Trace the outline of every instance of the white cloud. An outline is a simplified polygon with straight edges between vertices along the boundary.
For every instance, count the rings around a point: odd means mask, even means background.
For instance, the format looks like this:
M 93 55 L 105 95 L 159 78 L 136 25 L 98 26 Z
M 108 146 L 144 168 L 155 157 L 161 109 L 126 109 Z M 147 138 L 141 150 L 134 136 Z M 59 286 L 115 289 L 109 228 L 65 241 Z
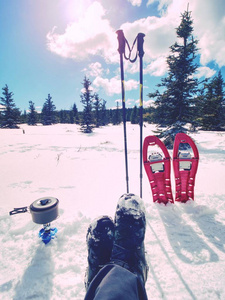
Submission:
M 110 25 L 109 21 L 105 18 L 105 12 L 102 6 L 99 2 L 95 1 L 87 9 L 83 16 L 76 22 L 70 23 L 63 34 L 57 34 L 57 29 L 55 26 L 47 35 L 47 45 L 49 50 L 66 58 L 71 58 L 78 61 L 87 59 L 95 55 L 103 56 L 106 61 L 110 63 L 118 63 L 119 59 L 117 50 L 118 46 L 118 43 L 115 31 Z M 142 32 L 146 35 L 144 45 L 145 55 L 144 59 L 149 62 L 156 59 L 162 55 L 167 55 L 169 46 L 174 42 L 175 36 L 174 27 L 178 24 L 173 20 L 169 22 L 165 17 L 160 18 L 154 17 L 148 17 L 148 18 L 138 20 L 132 23 L 126 23 L 121 26 L 125 33 L 125 35 L 129 42 L 132 43 L 138 33 Z M 133 73 L 138 71 L 138 68 L 133 65 L 133 67 L 128 69 Z M 134 5 L 142 2 L 138 0 L 131 3 Z
M 121 93 L 121 81 L 117 78 L 113 78 L 109 79 L 107 78 L 103 78 L 99 76 L 94 79 L 93 84 L 97 89 L 101 88 L 105 90 L 106 94 L 110 95 L 117 94 Z
M 170 47 L 176 40 L 176 32 L 175 28 L 180 24 L 181 18 L 181 14 L 186 10 L 189 4 L 189 9 L 192 13 L 194 31 L 194 35 L 199 41 L 198 48 L 199 46 L 200 61 L 203 67 L 206 67 L 209 62 L 213 61 L 219 65 L 219 67 L 225 65 L 225 0 L 219 0 L 148 0 L 147 5 L 157 2 L 160 13 L 160 17 L 150 16 L 146 18 L 139 19 L 131 23 L 128 22 L 121 25 L 126 38 L 131 46 L 138 33 L 145 33 L 144 44 L 144 65 L 148 67 L 143 71 L 154 76 L 162 76 L 166 74 L 167 66 L 165 58 L 169 55 Z M 75 22 L 69 24 L 63 34 L 58 34 L 55 27 L 47 36 L 48 49 L 56 54 L 76 60 L 86 60 L 97 55 L 102 56 L 107 63 L 115 63 L 119 64 L 119 56 L 117 51 L 118 43 L 115 31 L 111 26 L 106 13 L 103 7 L 99 2 L 95 1 L 84 11 L 82 16 Z M 96 77 L 95 83 L 100 86 L 100 82 L 111 95 L 113 92 L 109 86 L 109 83 L 113 85 L 114 93 L 120 89 L 120 85 L 119 80 L 103 78 L 102 68 L 99 63 L 94 63 L 88 71 L 90 75 Z M 125 72 L 134 74 L 139 71 L 138 64 L 129 64 L 125 63 Z M 140 5 L 142 0 L 129 0 L 132 5 Z M 200 69 L 202 74 L 211 75 L 208 69 Z
M 162 14 L 166 9 L 170 4 L 171 4 L 173 0 L 157 0 L 159 1 L 153 0 L 148 0 L 147 5 L 148 6 L 154 3 L 154 2 L 158 2 L 158 10 L 161 11 L 162 11 Z
M 94 77 L 101 76 L 103 73 L 103 69 L 101 63 L 97 62 L 89 64 L 88 68 L 86 68 L 83 70 L 86 74 L 89 78 L 89 76 Z
M 128 0 L 128 2 L 129 2 L 134 6 L 140 6 L 142 2 L 142 0 Z
M 109 78 L 103 78 L 99 76 L 93 80 L 93 84 L 97 89 L 101 88 L 104 89 L 107 95 L 120 94 L 121 92 L 121 80 L 117 77 L 112 78 L 108 79 Z M 132 79 L 131 80 L 125 81 L 125 87 L 126 91 L 130 91 L 137 88 L 139 84 L 138 82 Z
M 104 18 L 105 12 L 102 6 L 99 2 L 95 1 L 90 5 L 79 20 L 75 22 L 68 24 L 63 34 L 56 33 L 56 26 L 47 35 L 47 45 L 49 50 L 63 57 L 67 58 L 71 58 L 78 61 L 86 59 L 94 55 L 100 55 L 104 57 L 107 61 L 111 61 L 115 60 L 116 51 L 117 43 L 116 35 L 108 20 Z
M 155 106 L 155 100 L 151 99 L 147 100 L 143 100 L 143 106 L 144 108 L 153 107 Z M 140 105 L 140 100 L 138 99 L 139 100 L 134 100 L 131 102 L 130 103 L 130 104 L 134 103 L 133 106 L 136 105 L 138 108 Z
M 127 91 L 136 90 L 138 88 L 139 84 L 139 82 L 135 80 L 131 79 L 126 81 L 125 82 L 125 88 Z
M 135 73 L 139 72 L 139 63 L 138 59 L 137 61 L 133 63 L 129 63 L 131 62 L 126 60 L 124 63 L 124 72 L 126 73 L 133 74 L 137 74 Z
M 91 86 L 90 85 L 88 90 L 91 92 L 95 92 L 95 89 Z M 80 92 L 83 94 L 86 94 L 86 89 L 85 88 L 81 88 Z
M 5 106 L 0 104 L 0 111 L 3 111 L 7 108 Z
M 160 18 L 152 16 L 144 19 L 138 20 L 132 23 L 126 23 L 122 25 L 125 36 L 131 46 L 136 36 L 135 35 L 140 32 L 145 33 L 144 42 L 144 51 L 145 53 L 143 59 L 145 67 L 144 74 L 150 74 L 156 76 L 162 76 L 166 73 L 167 67 L 166 62 L 166 58 L 169 54 L 169 47 L 175 42 L 176 38 L 176 33 L 174 28 L 177 26 L 177 22 L 174 18 L 170 19 L 167 17 L 162 17 Z M 125 70 L 131 73 L 139 72 L 138 64 L 132 64 Z M 136 49 L 133 50 L 136 51 Z
M 148 18 L 138 20 L 132 23 L 125 23 L 121 26 L 124 32 L 125 36 L 131 46 L 137 34 L 141 32 L 145 34 L 144 41 L 144 53 L 145 51 L 144 60 L 151 61 L 152 59 L 156 59 L 162 55 L 168 54 L 169 48 L 176 38 L 176 34 L 174 29 L 176 25 L 177 27 L 177 22 L 171 21 L 164 17 L 160 18 L 156 17 L 146 17 Z
M 155 107 L 155 101 L 156 100 L 150 99 L 146 101 L 143 101 L 143 106 L 147 108 L 150 107 Z
M 195 76 L 195 77 L 199 78 L 203 77 L 208 78 L 213 77 L 211 76 L 215 75 L 216 71 L 211 69 L 208 67 L 199 67 Z
M 166 57 L 162 56 L 160 56 L 160 57 L 151 62 L 145 69 L 144 72 L 144 74 L 149 74 L 155 76 L 162 76 L 166 73 L 167 69 Z

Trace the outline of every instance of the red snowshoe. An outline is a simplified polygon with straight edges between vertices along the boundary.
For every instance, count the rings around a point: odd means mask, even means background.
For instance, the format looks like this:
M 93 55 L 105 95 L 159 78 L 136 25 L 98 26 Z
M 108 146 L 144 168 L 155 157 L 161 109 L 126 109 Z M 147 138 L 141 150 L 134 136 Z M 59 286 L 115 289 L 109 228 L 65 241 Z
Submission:
M 178 133 L 175 138 L 174 146 L 173 151 L 173 165 L 175 178 L 176 192 L 175 201 L 184 202 L 184 203 L 191 199 L 194 200 L 194 192 L 195 178 L 198 166 L 199 156 L 198 150 L 195 144 L 191 138 L 184 133 Z M 190 153 L 193 152 L 193 155 Z
M 170 170 L 170 156 L 166 147 L 160 139 L 155 136 L 149 136 L 145 138 L 143 146 L 143 158 L 145 170 L 147 174 L 150 184 L 152 191 L 153 198 L 153 202 L 163 203 L 166 204 L 169 202 L 174 203 L 171 189 Z M 156 153 L 151 153 L 148 158 L 148 147 L 152 146 L 158 146 L 162 153 L 162 154 L 157 151 Z

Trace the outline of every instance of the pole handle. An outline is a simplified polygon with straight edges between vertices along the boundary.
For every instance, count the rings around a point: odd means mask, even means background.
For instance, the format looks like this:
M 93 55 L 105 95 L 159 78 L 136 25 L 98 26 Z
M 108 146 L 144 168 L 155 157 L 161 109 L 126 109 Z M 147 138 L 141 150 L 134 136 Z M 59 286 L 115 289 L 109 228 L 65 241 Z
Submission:
M 144 55 L 144 52 L 143 47 L 145 34 L 142 33 L 138 33 L 137 40 L 137 47 L 139 56 L 141 59 Z
M 122 55 L 125 53 L 125 37 L 123 31 L 124 30 L 117 30 L 116 33 L 117 33 L 117 37 L 119 45 L 118 50 L 119 54 Z

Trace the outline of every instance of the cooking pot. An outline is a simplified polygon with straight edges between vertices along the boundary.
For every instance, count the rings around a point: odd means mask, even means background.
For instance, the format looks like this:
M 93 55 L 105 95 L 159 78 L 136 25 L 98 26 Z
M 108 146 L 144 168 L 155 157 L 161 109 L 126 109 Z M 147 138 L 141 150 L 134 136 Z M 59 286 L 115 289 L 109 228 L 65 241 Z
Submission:
M 47 224 L 51 222 L 57 218 L 58 216 L 58 207 L 59 201 L 57 198 L 51 197 L 45 197 L 35 200 L 30 206 L 30 214 L 31 212 L 33 222 L 39 224 Z

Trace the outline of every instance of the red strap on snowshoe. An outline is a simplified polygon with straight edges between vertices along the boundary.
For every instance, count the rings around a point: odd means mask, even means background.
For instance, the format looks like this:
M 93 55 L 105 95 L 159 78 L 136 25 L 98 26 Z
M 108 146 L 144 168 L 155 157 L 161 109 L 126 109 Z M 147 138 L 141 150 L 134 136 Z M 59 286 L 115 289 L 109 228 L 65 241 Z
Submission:
M 161 140 L 155 136 L 149 136 L 145 138 L 143 146 L 143 159 L 145 170 L 149 180 L 152 192 L 153 202 L 165 203 L 166 204 L 169 202 L 174 203 L 171 189 L 170 170 L 171 172 L 170 165 L 170 156 L 166 147 L 163 142 L 159 141 Z M 148 146 L 158 145 L 161 149 L 164 155 L 162 158 L 155 161 L 151 161 L 148 157 Z M 154 168 L 154 164 L 161 164 L 162 167 L 157 170 L 157 168 Z
M 199 157 L 199 153 L 197 148 L 193 140 L 189 136 L 184 133 L 178 133 L 175 138 L 174 146 L 173 151 L 173 165 L 175 178 L 176 192 L 175 201 L 186 202 L 191 199 L 194 200 L 194 193 L 195 177 L 197 172 Z M 179 157 L 179 148 L 180 144 L 189 144 L 193 151 L 194 157 Z M 182 163 L 190 166 L 186 169 L 185 167 L 181 168 Z

